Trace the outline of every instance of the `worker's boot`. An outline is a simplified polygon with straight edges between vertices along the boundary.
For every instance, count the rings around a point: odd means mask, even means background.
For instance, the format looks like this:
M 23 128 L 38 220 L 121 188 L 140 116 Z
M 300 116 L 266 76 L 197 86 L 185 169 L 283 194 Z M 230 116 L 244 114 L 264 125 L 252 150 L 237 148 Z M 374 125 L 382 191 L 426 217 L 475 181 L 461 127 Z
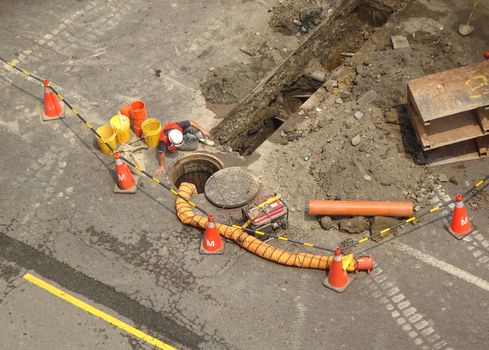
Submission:
M 216 143 L 208 138 L 199 138 L 199 142 L 200 142 L 209 146 L 214 146 L 215 144 Z

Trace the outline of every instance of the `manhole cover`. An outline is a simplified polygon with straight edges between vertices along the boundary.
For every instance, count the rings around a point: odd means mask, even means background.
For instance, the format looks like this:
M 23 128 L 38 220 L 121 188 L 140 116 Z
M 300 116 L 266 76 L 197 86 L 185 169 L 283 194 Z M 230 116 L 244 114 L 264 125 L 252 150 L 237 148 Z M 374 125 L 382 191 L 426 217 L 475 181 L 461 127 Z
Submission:
M 221 208 L 234 208 L 243 206 L 251 201 L 257 194 L 260 186 L 258 178 L 248 169 L 240 167 L 229 167 L 215 173 L 208 179 L 205 185 L 205 194 L 208 200 L 214 205 Z

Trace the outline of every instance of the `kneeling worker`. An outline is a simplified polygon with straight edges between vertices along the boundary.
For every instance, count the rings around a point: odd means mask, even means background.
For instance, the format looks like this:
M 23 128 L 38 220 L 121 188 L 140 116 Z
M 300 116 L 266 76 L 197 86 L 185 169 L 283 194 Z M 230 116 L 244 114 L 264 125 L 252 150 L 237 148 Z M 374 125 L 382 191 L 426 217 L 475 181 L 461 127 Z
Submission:
M 159 145 L 159 168 L 155 171 L 155 175 L 158 176 L 165 171 L 164 165 L 165 155 L 166 151 L 173 153 L 177 151 L 177 148 L 183 151 L 193 151 L 198 149 L 198 143 L 201 142 L 210 146 L 214 145 L 214 142 L 208 138 L 209 133 L 200 126 L 197 122 L 190 120 L 185 120 L 183 121 L 169 123 L 163 126 L 160 134 Z

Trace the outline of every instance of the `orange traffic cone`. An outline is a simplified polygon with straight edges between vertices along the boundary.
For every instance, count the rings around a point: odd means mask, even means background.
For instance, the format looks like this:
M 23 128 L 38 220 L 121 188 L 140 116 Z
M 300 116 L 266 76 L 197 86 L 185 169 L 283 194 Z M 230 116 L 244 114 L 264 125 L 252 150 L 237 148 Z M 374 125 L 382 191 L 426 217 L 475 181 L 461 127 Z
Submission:
M 323 285 L 337 292 L 343 292 L 351 282 L 347 272 L 343 268 L 342 263 L 341 252 L 340 248 L 336 248 L 333 261 L 330 267 L 326 277 L 323 281 Z
M 467 213 L 466 209 L 463 202 L 462 195 L 457 193 L 454 212 L 452 218 L 451 224 L 448 228 L 448 230 L 456 239 L 461 239 L 467 235 L 474 231 L 474 228 L 470 222 Z
M 116 171 L 118 183 L 114 188 L 114 193 L 135 193 L 137 189 L 137 180 L 130 171 L 126 164 L 120 159 L 120 152 L 114 152 L 113 154 L 115 159 Z
M 203 254 L 210 254 L 215 255 L 224 253 L 224 243 L 218 231 L 212 213 L 208 217 L 208 222 L 204 234 L 201 238 L 200 253 Z
M 42 116 L 42 120 L 45 121 L 59 119 L 64 117 L 63 113 L 63 109 L 57 98 L 56 94 L 50 89 L 50 83 L 48 80 L 44 80 L 44 98 Z
M 484 58 L 489 59 L 489 51 L 488 51 L 483 54 Z

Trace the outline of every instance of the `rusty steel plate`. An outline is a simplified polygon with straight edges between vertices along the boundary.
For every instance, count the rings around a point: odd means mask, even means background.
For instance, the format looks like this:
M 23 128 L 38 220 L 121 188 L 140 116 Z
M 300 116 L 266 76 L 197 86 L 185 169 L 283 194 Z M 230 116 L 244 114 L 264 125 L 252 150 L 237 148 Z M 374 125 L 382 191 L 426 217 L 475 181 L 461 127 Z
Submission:
M 408 93 L 414 104 L 422 120 L 426 124 L 432 120 L 483 107 L 489 105 L 489 59 L 480 63 L 438 73 L 417 79 L 408 82 Z
M 235 208 L 243 206 L 250 202 L 258 193 L 260 186 L 259 179 L 248 169 L 240 167 L 229 167 L 214 173 L 207 181 L 205 185 L 205 194 L 208 200 L 215 206 L 226 209 Z

